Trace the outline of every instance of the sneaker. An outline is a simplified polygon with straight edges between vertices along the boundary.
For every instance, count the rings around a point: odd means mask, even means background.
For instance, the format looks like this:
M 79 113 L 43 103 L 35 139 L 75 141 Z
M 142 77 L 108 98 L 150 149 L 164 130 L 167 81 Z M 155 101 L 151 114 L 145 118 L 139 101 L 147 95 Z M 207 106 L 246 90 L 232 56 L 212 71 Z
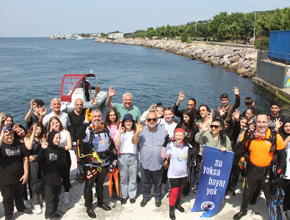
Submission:
M 35 205 L 34 208 L 34 213 L 39 214 L 43 213 L 42 212 L 41 206 L 38 204 L 39 205 Z
M 69 197 L 69 192 L 65 192 L 64 195 L 64 203 L 65 205 L 69 205 L 70 202 Z
M 130 203 L 133 204 L 137 201 L 136 200 L 135 198 L 130 198 Z
M 27 209 L 32 209 L 33 207 L 31 202 L 29 201 L 31 200 L 24 200 L 24 204 Z
M 42 208 L 45 208 L 46 206 L 46 204 L 44 200 L 42 203 Z

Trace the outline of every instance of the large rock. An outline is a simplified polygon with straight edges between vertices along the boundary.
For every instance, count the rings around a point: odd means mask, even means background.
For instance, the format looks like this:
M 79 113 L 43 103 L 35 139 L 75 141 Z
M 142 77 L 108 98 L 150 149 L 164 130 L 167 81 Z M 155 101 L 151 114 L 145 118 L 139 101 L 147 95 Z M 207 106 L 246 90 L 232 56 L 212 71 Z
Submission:
M 244 68 L 240 68 L 236 70 L 236 72 L 239 76 L 246 77 L 250 77 L 251 75 L 250 71 L 247 69 Z
M 253 54 L 249 54 L 245 55 L 245 59 L 250 60 L 255 60 L 256 62 L 257 58 L 257 53 L 251 53 Z
M 240 56 L 238 55 L 236 55 L 232 57 L 231 56 L 230 61 L 233 63 L 238 62 L 240 58 Z

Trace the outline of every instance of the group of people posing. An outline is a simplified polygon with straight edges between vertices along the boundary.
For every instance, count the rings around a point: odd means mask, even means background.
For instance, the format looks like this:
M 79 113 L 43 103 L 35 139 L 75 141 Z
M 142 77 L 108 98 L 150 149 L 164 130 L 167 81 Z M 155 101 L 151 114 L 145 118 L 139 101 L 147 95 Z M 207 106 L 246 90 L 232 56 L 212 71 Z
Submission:
M 156 207 L 160 207 L 168 180 L 170 189 L 169 202 L 169 218 L 175 219 L 175 209 L 181 212 L 185 211 L 181 204 L 181 196 L 186 196 L 192 191 L 197 192 L 199 178 L 203 156 L 203 146 L 207 145 L 225 151 L 233 151 L 235 155 L 226 194 L 233 197 L 240 175 L 245 179 L 245 189 L 240 210 L 233 218 L 239 219 L 246 215 L 249 202 L 254 205 L 262 187 L 265 195 L 267 206 L 269 207 L 273 189 L 282 188 L 286 194 L 283 208 L 285 212 L 290 209 L 290 171 L 286 157 L 289 158 L 290 120 L 285 118 L 280 114 L 281 106 L 278 101 L 271 101 L 270 114 L 261 113 L 250 96 L 245 98 L 246 111 L 242 113 L 238 110 L 240 103 L 240 96 L 238 88 L 234 87 L 235 103 L 229 106 L 229 96 L 225 93 L 220 96 L 221 105 L 213 111 L 204 103 L 196 109 L 197 104 L 194 98 L 187 99 L 187 109 L 180 110 L 179 105 L 185 98 L 184 92 L 179 93 L 178 99 L 173 107 L 165 107 L 160 103 L 154 104 L 141 115 L 139 108 L 134 105 L 132 93 L 124 93 L 122 103 L 111 103 L 116 92 L 111 86 L 105 103 L 108 109 L 104 118 L 95 98 L 91 99 L 96 109 L 84 109 L 82 99 L 75 99 L 75 110 L 67 114 L 60 110 L 61 104 L 59 99 L 53 98 L 50 105 L 52 112 L 48 114 L 43 101 L 38 99 L 30 101 L 30 108 L 25 117 L 26 126 L 15 123 L 11 115 L 0 113 L 1 130 L 0 137 L 0 186 L 6 220 L 12 219 L 15 205 L 19 212 L 40 214 L 45 206 L 45 219 L 56 219 L 61 217 L 57 210 L 60 203 L 69 204 L 71 183 L 70 176 L 71 159 L 69 151 L 75 149 L 78 166 L 76 180 L 80 183 L 84 182 L 84 196 L 87 215 L 91 218 L 96 218 L 93 202 L 93 188 L 95 187 L 98 207 L 110 212 L 111 207 L 104 203 L 103 187 L 106 176 L 118 169 L 120 178 L 115 178 L 115 187 L 119 187 L 121 204 L 125 205 L 129 199 L 132 204 L 136 202 L 138 179 L 141 178 L 143 198 L 139 206 L 145 207 L 150 200 L 153 189 Z M 278 171 L 272 172 L 274 164 Z M 64 194 L 60 187 L 64 185 Z M 138 168 L 141 172 L 141 177 L 139 177 Z

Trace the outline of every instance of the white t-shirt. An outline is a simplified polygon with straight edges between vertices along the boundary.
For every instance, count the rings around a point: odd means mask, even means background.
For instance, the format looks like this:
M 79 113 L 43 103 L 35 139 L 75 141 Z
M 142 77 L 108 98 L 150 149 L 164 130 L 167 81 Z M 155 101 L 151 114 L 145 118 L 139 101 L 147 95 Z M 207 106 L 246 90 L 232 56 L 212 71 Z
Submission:
M 67 127 L 71 125 L 71 124 L 68 114 L 64 112 L 60 112 L 60 115 L 56 117 L 58 117 L 62 124 L 65 130 L 67 130 Z M 52 111 L 51 113 L 48 113 L 50 114 L 44 116 L 43 121 L 43 125 L 47 128 L 48 128 L 48 124 L 50 119 L 54 116 L 56 116 Z
M 164 118 L 160 120 L 160 126 L 166 129 L 169 135 L 169 138 L 173 138 L 174 136 L 174 131 L 177 125 L 177 123 L 175 122 L 170 123 L 166 122 Z
M 188 155 L 188 151 L 189 147 L 186 145 L 181 146 L 183 147 L 176 147 L 174 146 L 174 142 L 170 142 L 167 146 L 166 148 L 166 152 L 170 157 L 170 164 L 168 170 L 168 175 L 167 173 L 168 178 L 182 178 L 187 177 L 188 174 L 187 169 Z
M 128 132 L 126 132 L 121 134 L 121 143 L 119 148 L 120 154 L 125 153 L 133 154 L 137 154 L 138 152 L 137 146 L 136 144 L 132 144 L 132 139 L 134 135 L 134 132 L 132 131 Z M 117 130 L 115 138 L 116 139 L 119 133 Z
M 59 146 L 61 147 L 65 147 L 67 144 L 67 135 L 66 130 L 62 130 L 60 133 L 60 141 Z

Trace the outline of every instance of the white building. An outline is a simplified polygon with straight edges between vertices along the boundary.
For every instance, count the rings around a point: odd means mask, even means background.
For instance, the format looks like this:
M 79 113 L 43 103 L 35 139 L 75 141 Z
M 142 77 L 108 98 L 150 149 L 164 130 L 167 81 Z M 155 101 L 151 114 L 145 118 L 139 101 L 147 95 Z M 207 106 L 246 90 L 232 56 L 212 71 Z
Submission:
M 108 33 L 108 38 L 112 39 L 123 38 L 124 37 L 124 33 L 110 33 L 109 35 Z

